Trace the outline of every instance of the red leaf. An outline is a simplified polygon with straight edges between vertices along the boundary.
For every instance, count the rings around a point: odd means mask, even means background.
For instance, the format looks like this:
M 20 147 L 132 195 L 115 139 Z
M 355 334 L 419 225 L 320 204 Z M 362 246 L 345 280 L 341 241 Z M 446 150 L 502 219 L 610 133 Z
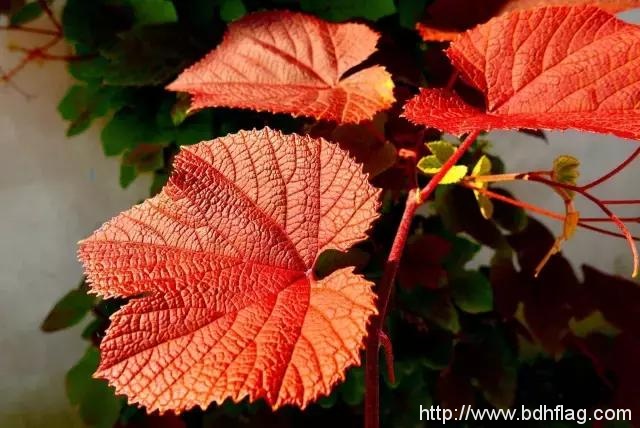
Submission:
M 595 7 L 549 7 L 504 15 L 466 33 L 450 46 L 448 54 L 463 79 L 485 95 L 486 109 L 482 110 L 465 103 L 458 95 L 441 89 L 423 89 L 420 94 L 406 104 L 404 113 L 411 121 L 456 134 L 480 130 L 503 129 L 571 129 L 613 134 L 627 138 L 640 139 L 640 27 L 626 23 Z
M 197 405 L 204 408 L 213 401 L 263 398 L 275 408 L 288 404 L 305 405 L 322 394 L 328 394 L 350 365 L 358 363 L 368 318 L 376 312 L 371 283 L 345 267 L 320 280 L 313 279 L 312 266 L 319 253 L 327 249 L 344 250 L 362 238 L 377 214 L 379 192 L 370 185 L 358 165 L 339 147 L 322 140 L 265 130 L 240 133 L 182 149 L 174 162 L 174 171 L 161 193 L 107 222 L 80 245 L 79 254 L 94 292 L 105 297 L 121 296 L 134 298 L 115 315 L 101 346 L 102 361 L 96 375 L 108 379 L 118 392 L 151 409 L 182 411 Z
M 510 12 L 531 9 L 540 6 L 569 6 L 590 5 L 597 6 L 604 10 L 613 13 L 640 7 L 640 0 L 475 0 L 471 2 L 467 0 L 436 0 L 427 7 L 427 16 L 424 21 L 416 25 L 416 29 L 424 41 L 452 41 L 462 32 L 499 15 Z
M 350 23 L 343 24 L 329 23 L 308 15 L 279 11 L 252 14 L 230 25 L 223 42 L 203 59 L 183 72 L 167 89 L 188 92 L 193 96 L 191 109 L 218 106 L 245 108 L 264 111 L 287 113 L 297 116 L 306 116 L 345 123 L 353 123 L 372 118 L 375 113 L 389 107 L 394 102 L 392 77 L 380 66 L 369 67 L 346 76 L 347 72 L 362 62 L 374 52 L 379 35 L 365 25 Z

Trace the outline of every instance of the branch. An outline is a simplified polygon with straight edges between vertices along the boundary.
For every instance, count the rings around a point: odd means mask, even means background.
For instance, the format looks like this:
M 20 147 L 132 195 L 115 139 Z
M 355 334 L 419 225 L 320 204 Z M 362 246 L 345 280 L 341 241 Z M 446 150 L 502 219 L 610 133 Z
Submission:
M 481 132 L 479 131 L 470 134 L 457 148 L 455 152 L 431 179 L 425 188 L 420 191 L 414 188 L 409 191 L 401 220 L 388 257 L 382 277 L 378 285 L 378 316 L 373 316 L 369 325 L 366 343 L 365 390 L 365 401 L 364 405 L 365 419 L 365 428 L 379 428 L 379 351 L 383 333 L 382 329 L 386 315 L 393 284 L 410 230 L 412 220 L 417 209 L 433 192 L 447 173 L 457 162 L 473 143 Z
M 59 34 L 62 34 L 62 26 L 60 22 L 56 19 L 53 13 L 46 0 L 37 0 L 40 5 L 42 9 L 48 17 L 51 22 L 56 28 L 57 29 Z
M 637 276 L 640 263 L 640 257 L 632 235 L 624 223 L 601 201 L 589 193 L 580 186 L 576 186 L 558 182 L 535 175 L 530 175 L 529 180 L 542 183 L 554 188 L 562 188 L 567 190 L 571 190 L 580 194 L 590 200 L 602 210 L 612 221 L 618 228 L 627 241 L 631 250 L 633 258 L 633 267 L 632 278 Z
M 0 30 L 14 31 L 31 33 L 56 36 L 61 33 L 58 31 L 43 29 L 27 27 L 6 25 L 0 25 Z
M 640 147 L 638 147 L 631 155 L 620 164 L 608 173 L 597 179 L 580 187 L 584 190 L 587 190 L 598 185 L 614 176 L 620 172 L 634 160 L 640 153 Z

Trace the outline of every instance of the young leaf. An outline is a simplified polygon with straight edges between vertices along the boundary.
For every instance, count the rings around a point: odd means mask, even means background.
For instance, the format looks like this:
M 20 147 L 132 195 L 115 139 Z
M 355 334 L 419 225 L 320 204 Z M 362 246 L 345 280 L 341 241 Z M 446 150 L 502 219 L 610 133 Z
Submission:
M 473 191 L 481 212 L 484 218 L 489 219 L 492 217 L 494 209 L 492 200 L 480 191 L 475 189 Z M 474 177 L 490 174 L 492 169 L 491 161 L 486 155 L 482 155 L 474 167 L 471 174 Z M 474 183 L 476 188 L 485 189 L 488 187 L 488 182 L 477 181 Z
M 92 379 L 92 374 L 98 366 L 99 354 L 96 348 L 90 347 L 78 363 L 68 371 L 66 378 L 67 395 L 71 404 L 79 407 L 79 412 L 83 421 L 87 426 L 98 427 L 112 427 L 118 419 L 122 405 L 122 400 L 116 397 L 113 391 L 104 380 Z
M 488 279 L 481 273 L 477 271 L 463 271 L 456 274 L 450 281 L 450 285 L 452 292 L 452 297 L 457 306 L 465 312 L 473 314 L 488 312 L 493 309 L 493 297 L 491 285 Z
M 188 92 L 193 96 L 191 109 L 221 106 L 287 113 L 297 116 L 306 116 L 345 123 L 355 123 L 372 118 L 375 113 L 389 107 L 394 102 L 392 77 L 380 66 L 369 67 L 344 77 L 345 73 L 362 62 L 374 52 L 379 35 L 363 24 L 332 24 L 304 14 L 278 11 L 251 14 L 231 24 L 222 43 L 203 59 L 183 72 L 167 89 L 175 91 Z
M 640 27 L 618 20 L 612 15 L 595 7 L 545 7 L 505 15 L 494 19 L 464 34 L 452 44 L 447 53 L 463 79 L 482 92 L 486 100 L 486 110 L 468 104 L 455 94 L 443 89 L 423 89 L 420 94 L 406 104 L 404 114 L 412 121 L 455 134 L 492 129 L 572 129 L 611 134 L 626 138 L 640 138 L 640 69 L 637 65 L 640 54 Z
M 43 14 L 43 10 L 40 3 L 36 1 L 31 2 L 26 4 L 21 8 L 11 15 L 10 22 L 10 26 L 19 26 L 25 24 L 38 18 Z
M 417 167 L 421 172 L 428 175 L 432 175 L 437 173 L 443 165 L 455 151 L 455 147 L 450 143 L 446 141 L 435 141 L 426 144 L 432 154 L 424 157 L 418 162 Z M 453 184 L 462 180 L 468 171 L 467 167 L 463 165 L 454 165 L 440 181 L 440 184 Z
M 80 322 L 91 309 L 95 301 L 94 297 L 87 294 L 85 289 L 79 287 L 68 292 L 62 299 L 57 302 L 41 325 L 41 330 L 48 332 L 53 332 L 70 327 Z
M 347 1 L 341 0 L 301 0 L 300 5 L 303 10 L 314 14 L 331 21 L 342 21 L 354 18 L 364 18 L 373 21 L 375 21 L 381 18 L 395 13 L 396 9 L 393 0 L 351 0 Z
M 223 21 L 227 22 L 231 22 L 236 20 L 240 18 L 246 14 L 246 8 L 242 0 L 222 0 L 220 7 L 220 16 Z
M 183 148 L 175 159 L 171 179 L 159 194 L 111 220 L 80 244 L 79 253 L 93 291 L 105 297 L 132 297 L 131 301 L 111 317 L 112 322 L 101 344 L 101 363 L 96 375 L 108 379 L 118 392 L 152 410 L 182 411 L 197 405 L 205 408 L 212 402 L 263 398 L 274 408 L 291 403 L 303 407 L 321 395 L 328 394 L 336 382 L 344 378 L 345 368 L 358 363 L 368 318 L 376 312 L 371 284 L 348 268 L 339 269 L 322 279 L 316 279 L 311 270 L 318 255 L 328 249 L 345 250 L 362 238 L 377 214 L 379 191 L 372 187 L 358 165 L 343 150 L 323 140 L 265 130 L 244 132 Z
M 576 181 L 579 176 L 579 170 L 580 162 L 577 158 L 567 155 L 562 155 L 553 160 L 552 179 L 557 182 L 576 186 Z
M 640 7 L 640 0 L 475 0 L 471 3 L 467 0 L 434 0 L 427 9 L 427 19 L 417 24 L 416 29 L 424 41 L 452 41 L 461 33 L 496 16 L 506 13 L 521 10 L 532 9 L 539 6 L 568 6 L 593 5 L 612 13 L 616 13 L 628 9 Z M 450 12 L 455 9 L 455 13 Z

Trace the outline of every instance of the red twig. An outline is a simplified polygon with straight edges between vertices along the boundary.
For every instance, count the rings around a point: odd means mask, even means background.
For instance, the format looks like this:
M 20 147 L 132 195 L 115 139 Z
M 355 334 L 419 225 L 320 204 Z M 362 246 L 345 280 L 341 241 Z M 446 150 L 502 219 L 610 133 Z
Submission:
M 540 182 L 547 185 L 555 189 L 560 188 L 573 191 L 580 194 L 591 201 L 601 209 L 611 220 L 618 228 L 627 241 L 631 250 L 633 258 L 633 269 L 632 276 L 635 277 L 638 273 L 640 262 L 640 257 L 632 235 L 626 226 L 606 205 L 606 204 L 601 201 L 592 195 L 581 186 L 576 186 L 558 182 L 535 175 L 531 175 L 528 180 Z
M 23 32 L 38 34 L 49 35 L 56 36 L 60 34 L 59 31 L 28 27 L 16 26 L 12 26 L 0 25 L 0 30 Z
M 19 63 L 7 72 L 0 76 L 0 82 L 8 82 L 20 71 L 28 64 L 35 59 L 42 57 L 45 51 L 56 45 L 61 39 L 62 35 L 57 35 L 50 40 L 46 43 L 38 47 L 29 50 Z
M 613 221 L 611 219 L 607 217 L 603 217 L 585 218 L 584 217 L 580 219 L 583 222 L 609 222 Z M 640 217 L 620 217 L 619 219 L 624 222 L 640 222 Z
M 620 172 L 634 160 L 640 153 L 640 147 L 638 147 L 631 155 L 615 168 L 608 173 L 597 179 L 591 182 L 584 185 L 580 186 L 583 190 L 587 190 L 598 185 L 614 176 Z
M 383 330 L 380 334 L 381 345 L 384 352 L 388 378 L 391 384 L 395 384 L 395 380 L 394 359 L 392 345 L 390 339 L 386 333 Z
M 403 215 L 386 262 L 384 271 L 377 290 L 378 298 L 378 315 L 373 317 L 369 326 L 366 344 L 365 391 L 365 402 L 364 406 L 365 418 L 365 428 L 379 428 L 379 353 L 382 330 L 394 281 L 402 254 L 409 234 L 412 220 L 419 205 L 428 199 L 446 174 L 457 162 L 473 143 L 478 136 L 480 132 L 474 132 L 469 135 L 458 147 L 454 153 L 441 168 L 431 179 L 426 187 L 420 191 L 413 189 L 408 194 Z
M 48 17 L 51 22 L 56 28 L 57 29 L 59 34 L 62 34 L 62 26 L 60 22 L 56 19 L 53 13 L 46 0 L 38 0 L 39 5 Z
M 601 202 L 606 205 L 612 205 L 616 204 L 625 205 L 629 205 L 640 204 L 640 200 L 602 200 Z
M 611 236 L 625 239 L 627 238 L 625 235 L 611 231 L 585 223 L 580 222 L 577 224 L 581 227 L 607 235 Z M 631 238 L 635 241 L 640 242 L 640 237 L 635 236 L 631 236 Z
M 564 221 L 565 215 L 551 211 L 523 201 L 513 199 L 501 194 L 492 191 L 485 188 L 478 187 L 468 182 L 461 182 L 462 185 L 470 189 L 475 190 L 488 196 L 489 198 L 499 200 L 506 203 L 523 208 L 524 209 L 560 221 Z

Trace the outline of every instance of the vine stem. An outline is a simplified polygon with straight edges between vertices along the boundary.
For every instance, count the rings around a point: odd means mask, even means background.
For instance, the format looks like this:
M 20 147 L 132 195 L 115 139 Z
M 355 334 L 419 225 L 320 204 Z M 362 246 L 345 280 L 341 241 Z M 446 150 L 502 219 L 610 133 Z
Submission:
M 411 223 L 417 209 L 422 203 L 428 199 L 448 172 L 471 146 L 479 135 L 479 130 L 468 135 L 451 156 L 431 179 L 424 189 L 420 190 L 416 188 L 410 190 L 405 204 L 405 208 L 392 245 L 377 292 L 378 296 L 378 314 L 373 317 L 369 325 L 365 348 L 366 363 L 365 370 L 365 401 L 364 405 L 365 421 L 365 428 L 379 428 L 379 380 L 380 376 L 379 353 L 384 322 L 394 281 L 408 236 L 411 228 Z M 387 355 L 390 351 L 390 345 L 387 350 Z

